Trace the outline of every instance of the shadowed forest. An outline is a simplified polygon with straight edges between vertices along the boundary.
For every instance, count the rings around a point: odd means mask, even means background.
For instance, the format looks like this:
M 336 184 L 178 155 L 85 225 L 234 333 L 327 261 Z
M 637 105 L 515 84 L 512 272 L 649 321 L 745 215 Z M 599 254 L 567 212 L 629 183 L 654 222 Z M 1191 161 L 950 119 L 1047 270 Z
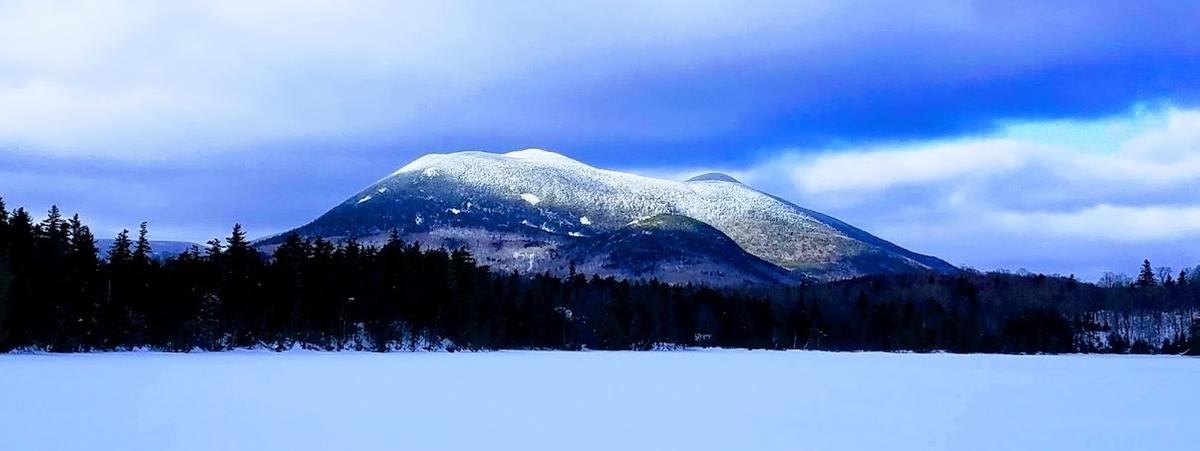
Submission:
M 975 353 L 1200 353 L 1200 272 L 1175 272 L 1143 263 L 1137 278 L 1109 274 L 1094 284 L 1071 277 L 966 271 L 954 275 L 914 274 L 870 276 L 834 282 L 735 289 L 669 285 L 655 281 L 626 281 L 575 274 L 564 278 L 494 272 L 477 264 L 467 252 L 430 249 L 394 238 L 380 248 L 289 236 L 270 256 L 257 252 L 238 225 L 225 237 L 167 259 L 155 259 L 145 223 L 135 235 L 123 231 L 108 249 L 97 249 L 96 238 L 77 216 L 65 218 L 56 207 L 37 221 L 24 208 L 9 212 L 0 200 L 0 351 L 27 350 L 70 352 L 146 349 L 188 352 L 253 347 L 320 350 L 663 349 L 698 346 L 771 349 L 860 350 Z

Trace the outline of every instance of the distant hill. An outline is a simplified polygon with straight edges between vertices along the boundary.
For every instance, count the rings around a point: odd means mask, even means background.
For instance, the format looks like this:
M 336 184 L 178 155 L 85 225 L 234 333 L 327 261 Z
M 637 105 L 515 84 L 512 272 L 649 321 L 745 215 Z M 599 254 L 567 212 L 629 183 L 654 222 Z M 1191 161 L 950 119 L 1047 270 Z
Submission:
M 177 256 L 182 253 L 188 250 L 193 246 L 200 246 L 196 243 L 181 241 L 164 241 L 150 240 L 153 258 L 161 260 Z M 109 250 L 114 240 L 106 238 L 96 240 L 99 251 L 100 258 L 106 258 Z

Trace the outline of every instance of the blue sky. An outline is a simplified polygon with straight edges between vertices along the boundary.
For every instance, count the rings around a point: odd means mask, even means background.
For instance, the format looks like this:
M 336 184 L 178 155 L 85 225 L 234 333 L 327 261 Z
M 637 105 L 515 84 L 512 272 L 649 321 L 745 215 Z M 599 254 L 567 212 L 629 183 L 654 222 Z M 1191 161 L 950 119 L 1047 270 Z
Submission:
M 787 2 L 428 2 L 369 1 L 49 2 L 17 0 L 0 3 L 0 197 L 39 211 L 54 203 L 81 214 L 105 235 L 148 219 L 157 238 L 201 241 L 224 233 L 238 220 L 254 234 L 269 234 L 306 222 L 351 193 L 423 154 L 467 149 L 505 151 L 529 147 L 549 148 L 597 166 L 679 178 L 701 170 L 723 170 L 802 205 L 829 213 L 911 249 L 982 269 L 1006 268 L 1096 276 L 1104 270 L 1132 271 L 1143 257 L 1175 267 L 1200 263 L 1200 40 L 1200 6 L 1193 2 L 978 2 Z

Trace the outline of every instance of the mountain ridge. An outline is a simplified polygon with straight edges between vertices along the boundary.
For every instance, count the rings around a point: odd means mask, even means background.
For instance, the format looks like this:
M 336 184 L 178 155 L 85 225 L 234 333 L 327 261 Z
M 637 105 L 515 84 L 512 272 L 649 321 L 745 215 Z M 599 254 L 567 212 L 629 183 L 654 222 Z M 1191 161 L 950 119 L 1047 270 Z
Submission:
M 663 214 L 686 217 L 712 227 L 747 254 L 794 273 L 823 280 L 884 272 L 931 271 L 952 273 L 958 269 L 937 258 L 914 253 L 822 213 L 800 207 L 778 197 L 751 188 L 726 175 L 711 172 L 685 181 L 665 180 L 593 167 L 558 153 L 537 149 L 527 149 L 504 154 L 474 151 L 424 155 L 355 194 L 310 223 L 292 230 L 303 236 L 337 240 L 351 238 L 367 242 L 381 241 L 395 229 L 406 241 L 419 241 L 431 246 L 468 248 L 481 262 L 505 270 L 563 273 L 572 259 L 587 259 L 577 251 L 581 240 L 611 234 L 635 222 Z M 259 241 L 263 247 L 280 241 L 281 235 Z M 744 257 L 726 255 L 695 258 L 701 260 Z

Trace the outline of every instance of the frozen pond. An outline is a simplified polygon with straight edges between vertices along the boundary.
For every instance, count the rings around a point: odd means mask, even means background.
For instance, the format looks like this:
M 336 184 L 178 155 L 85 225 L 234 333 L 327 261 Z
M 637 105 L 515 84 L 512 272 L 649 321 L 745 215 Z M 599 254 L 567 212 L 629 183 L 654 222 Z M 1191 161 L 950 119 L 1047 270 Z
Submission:
M 65 355 L 0 355 L 0 441 L 4 450 L 436 450 L 881 450 L 1196 449 L 1200 420 L 1200 359 L 1176 357 L 1101 356 L 1020 356 L 707 350 L 675 352 L 325 353 L 251 351 L 203 354 L 124 353 Z

